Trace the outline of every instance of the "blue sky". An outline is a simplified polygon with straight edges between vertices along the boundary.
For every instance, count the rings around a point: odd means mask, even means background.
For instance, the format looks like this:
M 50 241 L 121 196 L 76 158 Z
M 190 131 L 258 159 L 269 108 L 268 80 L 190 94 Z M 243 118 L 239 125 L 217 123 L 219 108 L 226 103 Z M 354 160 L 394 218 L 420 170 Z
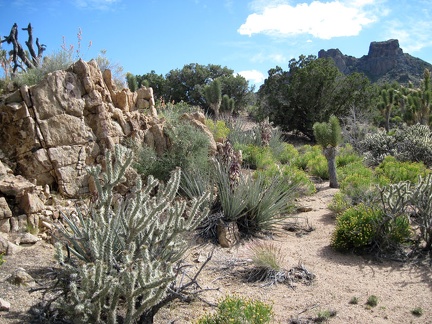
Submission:
M 181 68 L 188 63 L 216 64 L 230 68 L 246 77 L 251 83 L 259 85 L 267 75 L 269 69 L 279 66 L 286 70 L 288 61 L 301 55 L 317 54 L 320 49 L 338 48 L 345 54 L 360 57 L 367 54 L 370 42 L 397 38 L 404 52 L 432 63 L 432 1 L 370 0 L 291 1 L 287 0 L 0 0 L 0 36 L 8 35 L 12 26 L 16 22 L 19 28 L 26 27 L 30 21 L 34 29 L 34 37 L 39 37 L 40 42 L 47 45 L 46 55 L 60 50 L 64 38 L 66 45 L 78 46 L 77 32 L 82 31 L 80 55 L 86 60 L 96 57 L 101 50 L 106 50 L 106 55 L 111 62 L 123 65 L 125 73 L 142 74 L 152 71 L 164 75 L 173 69 Z M 26 32 L 20 30 L 19 40 L 22 46 L 27 39 Z M 3 42 L 2 46 L 5 50 L 11 47 Z

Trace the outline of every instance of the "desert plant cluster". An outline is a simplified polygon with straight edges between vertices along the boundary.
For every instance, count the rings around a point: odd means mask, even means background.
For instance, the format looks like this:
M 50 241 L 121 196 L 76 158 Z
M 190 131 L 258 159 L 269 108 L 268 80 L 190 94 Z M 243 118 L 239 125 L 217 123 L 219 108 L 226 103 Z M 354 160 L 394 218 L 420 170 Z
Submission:
M 76 216 L 62 215 L 61 235 L 56 246 L 56 258 L 59 266 L 57 284 L 47 288 L 51 301 L 47 306 L 51 318 L 73 323 L 151 323 L 156 313 L 175 298 L 192 301 L 199 290 L 195 286 L 198 273 L 184 282 L 183 260 L 191 239 L 203 239 L 216 245 L 229 246 L 241 242 L 251 242 L 252 268 L 247 274 L 250 279 L 278 284 L 290 282 L 290 272 L 285 267 L 283 252 L 273 245 L 255 240 L 275 231 L 285 221 L 293 217 L 296 198 L 314 194 L 316 181 L 328 181 L 330 187 L 339 188 L 329 207 L 334 213 L 335 229 L 328 243 L 336 251 L 371 254 L 383 257 L 391 255 L 407 261 L 412 255 L 432 252 L 432 134 L 430 128 L 430 73 L 426 70 L 421 85 L 371 85 L 363 76 L 355 75 L 343 79 L 329 61 L 307 56 L 290 62 L 290 74 L 275 68 L 269 72 L 269 77 L 256 94 L 250 91 L 240 97 L 232 83 L 243 86 L 245 81 L 229 75 L 229 69 L 218 69 L 228 74 L 213 79 L 208 65 L 200 84 L 195 84 L 189 98 L 171 87 L 172 94 L 159 93 L 159 117 L 165 120 L 170 146 L 163 154 L 148 146 L 140 146 L 128 139 L 105 154 L 104 171 L 99 167 L 87 169 L 98 191 L 93 200 L 76 210 Z M 218 302 L 216 312 L 200 318 L 197 323 L 269 323 L 272 317 L 272 305 L 236 296 L 227 296 Z M 7 85 L 35 84 L 49 72 L 65 68 L 81 55 L 81 39 L 78 33 L 78 48 L 63 46 L 61 51 L 45 58 L 44 62 L 20 72 L 6 73 L 0 84 L 0 94 L 7 91 Z M 171 71 L 165 78 L 158 78 L 153 74 L 140 75 L 127 74 L 124 82 L 132 91 L 145 84 L 162 92 L 176 75 L 197 70 L 197 66 L 189 65 L 187 69 Z M 217 144 L 217 152 L 209 154 L 208 137 L 181 118 L 183 113 L 204 112 L 207 126 Z M 115 190 L 130 167 L 139 175 L 127 194 L 119 198 Z M 319 96 L 313 97 L 315 83 L 306 79 L 309 71 L 315 71 L 314 79 L 328 77 Z M 316 323 L 337 316 L 334 310 L 322 310 L 317 314 Z M 299 113 L 299 107 L 324 107 L 319 114 L 312 110 Z M 374 308 L 380 300 L 372 294 L 365 303 Z M 7 53 L 2 53 L 2 67 L 9 72 Z M 415 308 L 410 312 L 415 316 L 422 316 L 422 308 Z M 106 68 L 111 64 L 101 56 L 98 63 Z M 353 297 L 349 304 L 358 304 L 358 297 Z M 299 266 L 312 280 L 313 274 Z M 0 253 L 0 265 L 5 261 Z M 301 92 L 306 83 L 310 87 Z

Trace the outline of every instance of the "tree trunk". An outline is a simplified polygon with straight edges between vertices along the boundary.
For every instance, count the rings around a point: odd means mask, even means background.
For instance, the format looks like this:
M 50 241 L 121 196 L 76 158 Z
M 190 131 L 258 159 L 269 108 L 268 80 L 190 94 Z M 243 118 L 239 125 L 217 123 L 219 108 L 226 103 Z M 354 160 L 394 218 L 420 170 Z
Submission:
M 326 158 L 328 163 L 328 168 L 329 178 L 330 184 L 328 185 L 332 188 L 339 188 L 338 179 L 337 181 L 336 162 L 336 147 L 326 147 L 328 148 L 324 148 L 323 152 Z

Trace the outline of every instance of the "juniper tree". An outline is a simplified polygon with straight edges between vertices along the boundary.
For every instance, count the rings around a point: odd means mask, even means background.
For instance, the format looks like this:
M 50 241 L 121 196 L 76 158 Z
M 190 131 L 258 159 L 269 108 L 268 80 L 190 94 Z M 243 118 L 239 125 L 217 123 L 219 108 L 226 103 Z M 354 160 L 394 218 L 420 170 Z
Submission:
M 321 145 L 323 149 L 323 153 L 327 159 L 330 184 L 330 188 L 338 188 L 339 186 L 337 179 L 336 164 L 336 159 L 337 147 L 342 141 L 341 129 L 339 121 L 336 116 L 332 115 L 329 119 L 329 122 L 315 123 L 313 127 L 314 136 L 318 144 Z
M 114 200 L 114 188 L 123 181 L 123 177 L 133 158 L 131 151 L 121 146 L 116 146 L 114 158 L 109 151 L 106 155 L 106 171 L 102 174 L 100 166 L 92 167 L 88 171 L 94 181 L 97 191 L 96 200 L 83 211 L 79 211 L 77 222 L 71 218 L 63 216 L 68 226 L 61 229 L 69 251 L 75 256 L 76 261 L 65 258 L 61 245 L 57 244 L 56 257 L 70 275 L 70 282 L 60 306 L 68 314 L 70 322 L 79 323 L 130 323 L 143 322 L 152 323 L 154 312 L 152 308 L 162 301 L 176 275 L 175 267 L 182 258 L 187 246 L 185 234 L 195 228 L 207 214 L 207 210 L 201 207 L 209 196 L 205 194 L 187 203 L 176 198 L 181 176 L 180 169 L 173 171 L 170 180 L 164 185 L 150 175 L 145 186 L 139 178 L 128 196 Z

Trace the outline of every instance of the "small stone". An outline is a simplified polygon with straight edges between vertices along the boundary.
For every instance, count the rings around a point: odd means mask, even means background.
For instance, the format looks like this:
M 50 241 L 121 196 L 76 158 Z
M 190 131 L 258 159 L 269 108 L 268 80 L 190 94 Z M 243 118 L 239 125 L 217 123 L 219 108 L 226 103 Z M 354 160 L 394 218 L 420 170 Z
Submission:
M 1 298 L 0 299 L 0 311 L 9 311 L 11 306 L 11 304 L 7 301 Z
M 35 284 L 35 282 L 33 278 L 27 273 L 25 269 L 21 268 L 17 268 L 6 280 L 12 284 L 16 285 L 31 286 Z
M 41 240 L 40 238 L 30 233 L 26 233 L 19 236 L 18 237 L 15 242 L 17 245 L 22 244 L 33 244 Z
M 11 242 L 8 242 L 8 244 L 6 254 L 7 255 L 9 256 L 14 255 L 19 251 L 20 247 L 15 244 Z

